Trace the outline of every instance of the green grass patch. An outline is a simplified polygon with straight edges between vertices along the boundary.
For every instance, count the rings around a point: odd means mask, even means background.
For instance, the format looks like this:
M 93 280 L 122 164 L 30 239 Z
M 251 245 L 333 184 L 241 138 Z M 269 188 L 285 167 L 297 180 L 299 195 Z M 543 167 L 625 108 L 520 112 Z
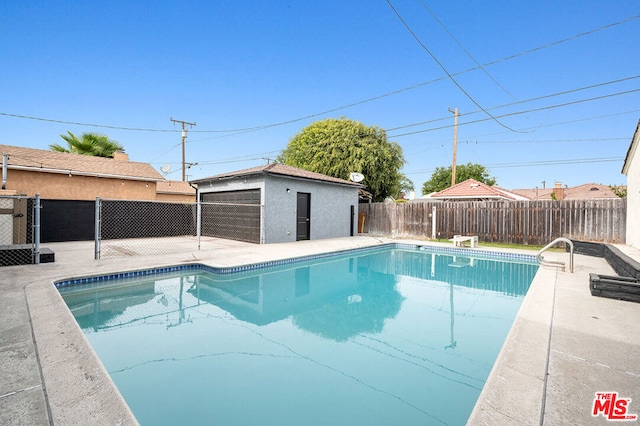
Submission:
M 540 245 L 533 245 L 511 244 L 495 242 L 489 242 L 479 241 L 478 245 L 482 247 L 490 247 L 499 248 L 516 249 L 538 251 L 544 247 Z M 555 247 L 548 249 L 549 251 L 564 252 L 566 251 L 564 247 Z M 447 243 L 451 243 L 450 239 L 436 239 L 437 242 Z

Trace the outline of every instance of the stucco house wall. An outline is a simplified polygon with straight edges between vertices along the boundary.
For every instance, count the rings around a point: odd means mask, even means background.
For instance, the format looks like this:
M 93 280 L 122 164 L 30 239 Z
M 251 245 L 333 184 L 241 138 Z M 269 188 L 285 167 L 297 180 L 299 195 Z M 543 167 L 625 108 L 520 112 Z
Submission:
M 87 200 L 94 200 L 97 196 L 102 198 L 113 199 L 138 200 L 154 200 L 156 196 L 156 182 L 128 180 L 124 179 L 114 179 L 91 176 L 85 176 L 70 174 L 63 174 L 36 172 L 17 170 L 9 170 L 7 177 L 7 188 L 15 188 L 22 194 L 33 197 L 38 193 L 44 199 Z
M 192 203 L 196 203 L 196 189 L 190 186 L 188 182 L 164 180 L 166 181 L 156 182 L 156 191 L 155 200 L 163 202 Z
M 640 216 L 640 154 L 639 150 L 640 140 L 640 120 L 639 120 L 627 154 L 622 171 L 627 177 L 627 205 L 626 238 L 626 244 L 640 249 L 640 222 L 638 219 Z

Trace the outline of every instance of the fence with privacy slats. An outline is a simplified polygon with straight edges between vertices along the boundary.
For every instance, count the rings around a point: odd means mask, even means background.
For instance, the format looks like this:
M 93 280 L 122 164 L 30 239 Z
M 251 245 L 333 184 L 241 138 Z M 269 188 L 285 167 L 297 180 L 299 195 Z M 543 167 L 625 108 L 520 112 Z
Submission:
M 433 238 L 449 239 L 456 235 L 477 235 L 480 241 L 530 245 L 544 245 L 559 237 L 565 237 L 576 240 L 615 243 L 624 243 L 626 230 L 626 198 L 603 200 L 524 201 L 417 202 L 411 203 L 384 203 L 360 204 L 359 213 L 364 216 L 364 232 L 374 235 L 385 235 L 395 237 Z M 433 230 L 433 217 L 435 207 L 435 234 Z
M 0 195 L 0 266 L 10 266 L 40 263 L 40 199 L 38 195 L 35 197 Z
M 123 257 L 164 254 L 199 250 L 205 240 L 209 248 L 216 245 L 213 241 L 218 238 L 260 243 L 260 223 L 261 205 L 252 203 L 208 202 L 192 203 L 122 200 L 110 200 L 97 198 L 95 204 L 95 259 L 114 257 Z

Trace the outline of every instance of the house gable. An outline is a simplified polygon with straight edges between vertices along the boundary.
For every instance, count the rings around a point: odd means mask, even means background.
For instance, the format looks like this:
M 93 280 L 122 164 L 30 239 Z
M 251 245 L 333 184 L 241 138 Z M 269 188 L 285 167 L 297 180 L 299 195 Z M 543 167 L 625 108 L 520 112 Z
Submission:
M 497 187 L 493 187 L 473 179 L 467 179 L 466 181 L 462 182 L 431 195 L 431 199 L 452 200 L 505 200 L 514 201 L 520 198 L 520 197 L 506 190 Z

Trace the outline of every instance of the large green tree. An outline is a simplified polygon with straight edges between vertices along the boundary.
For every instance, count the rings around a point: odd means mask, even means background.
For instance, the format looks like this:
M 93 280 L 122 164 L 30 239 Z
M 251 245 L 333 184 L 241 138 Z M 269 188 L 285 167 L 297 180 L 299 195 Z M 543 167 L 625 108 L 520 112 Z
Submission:
M 456 165 L 456 184 L 464 181 L 468 179 L 473 179 L 491 186 L 496 185 L 496 179 L 490 176 L 488 170 L 483 165 L 472 163 Z M 445 189 L 451 186 L 452 174 L 452 166 L 447 167 L 437 167 L 432 175 L 431 179 L 423 183 L 422 192 L 425 195 Z
M 401 185 L 401 175 L 399 171 L 405 162 L 401 147 L 397 143 L 388 141 L 385 130 L 374 126 L 366 126 L 360 122 L 344 118 L 337 119 L 326 119 L 312 123 L 292 138 L 277 160 L 282 163 L 307 170 L 347 180 L 350 172 L 362 173 L 365 177 L 363 183 L 372 194 L 374 201 L 381 201 L 390 196 L 395 196 Z
M 52 151 L 72 153 L 94 156 L 111 158 L 115 152 L 124 149 L 119 143 L 108 138 L 107 136 L 96 133 L 83 133 L 79 138 L 68 130 L 68 135 L 60 135 L 63 140 L 67 143 L 67 147 L 57 144 L 52 144 L 49 146 Z

